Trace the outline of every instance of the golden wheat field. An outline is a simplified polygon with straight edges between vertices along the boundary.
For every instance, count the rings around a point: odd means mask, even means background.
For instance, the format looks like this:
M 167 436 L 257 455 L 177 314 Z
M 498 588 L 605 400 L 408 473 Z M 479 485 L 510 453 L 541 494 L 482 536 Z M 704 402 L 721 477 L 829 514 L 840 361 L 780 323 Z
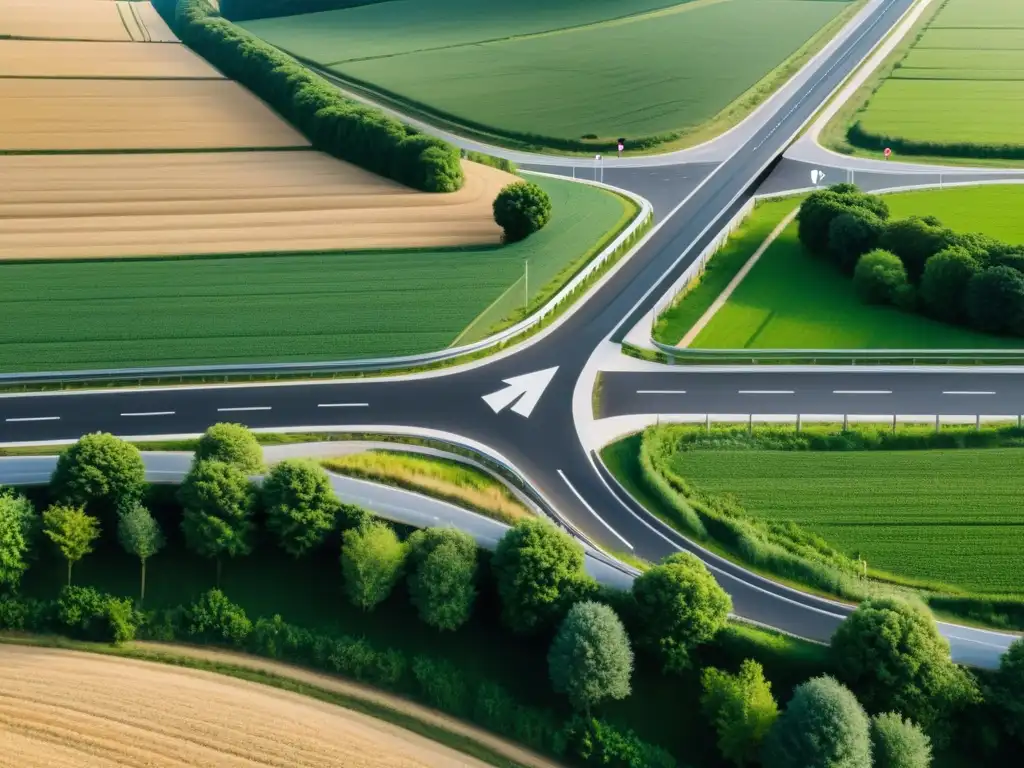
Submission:
M 500 242 L 500 230 L 493 221 L 491 204 L 499 189 L 516 178 L 493 168 L 464 162 L 466 184 L 457 193 L 437 194 L 421 193 L 315 151 L 277 152 L 60 155 L 0 155 L 0 259 L 18 259 L 292 251 L 451 246 Z
M 25 40 L 8 40 L 0 42 L 0 71 L 6 78 L 29 77 L 77 78 L 132 78 L 143 79 L 224 78 L 219 72 L 191 50 L 181 44 L 149 45 L 127 45 L 123 43 Z
M 132 39 L 122 18 L 118 2 L 98 2 L 91 0 L 3 0 L 0 4 L 0 35 L 16 38 L 32 38 L 109 41 L 128 41 Z
M 0 765 L 21 768 L 122 768 L 129 767 L 166 768 L 201 765 L 216 768 L 274 767 L 285 768 L 432 768 L 439 766 L 478 768 L 485 764 L 413 733 L 363 715 L 296 694 L 210 673 L 123 659 L 113 659 L 71 651 L 12 646 L 2 646 L 0 656 Z
M 140 80 L 20 79 L 0 79 L 0 150 L 37 151 L 68 150 L 141 150 L 255 147 L 307 147 L 306 139 L 247 90 L 228 80 Z

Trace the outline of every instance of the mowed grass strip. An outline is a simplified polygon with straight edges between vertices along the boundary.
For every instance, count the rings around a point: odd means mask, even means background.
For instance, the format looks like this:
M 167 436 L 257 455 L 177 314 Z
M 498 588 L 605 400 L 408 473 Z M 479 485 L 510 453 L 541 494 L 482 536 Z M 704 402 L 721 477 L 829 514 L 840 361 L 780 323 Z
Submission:
M 1024 593 L 1019 564 L 1024 538 L 1024 517 L 1018 504 L 1024 485 L 1020 470 L 1023 455 L 1019 449 L 961 450 L 893 452 L 684 451 L 673 457 L 673 468 L 703 491 L 718 494 L 732 494 L 749 513 L 781 521 L 790 520 L 819 534 L 849 555 L 862 555 L 873 570 L 979 592 Z
M 577 140 L 589 135 L 600 137 L 648 137 L 697 126 L 720 112 L 794 52 L 845 7 L 843 3 L 813 0 L 706 0 L 647 15 L 545 35 L 338 64 L 333 70 L 464 123 L 499 132 Z
M 706 349 L 1016 349 L 1022 345 L 1019 339 L 986 335 L 887 307 L 865 305 L 856 295 L 851 279 L 826 262 L 806 254 L 797 237 L 797 224 L 793 222 L 771 246 L 691 346 Z M 916 215 L 937 215 L 943 223 L 958 231 L 979 231 L 1010 242 L 1024 243 L 1024 222 L 1018 214 L 1024 204 L 1024 186 L 1007 185 L 913 192 L 887 195 L 893 219 Z M 756 210 L 746 226 L 754 226 L 756 217 L 773 215 L 776 223 L 785 215 L 764 208 Z
M 223 257 L 219 258 L 13 263 L 0 265 L 8 299 L 0 307 L 0 370 L 11 371 L 258 361 L 318 360 L 420 353 L 443 348 L 522 276 L 524 260 L 530 260 L 532 290 L 543 288 L 542 275 L 554 275 L 587 252 L 613 229 L 621 216 L 622 202 L 609 192 L 566 181 L 538 179 L 554 201 L 554 217 L 545 229 L 524 241 L 510 246 L 453 250 L 335 252 L 304 255 Z

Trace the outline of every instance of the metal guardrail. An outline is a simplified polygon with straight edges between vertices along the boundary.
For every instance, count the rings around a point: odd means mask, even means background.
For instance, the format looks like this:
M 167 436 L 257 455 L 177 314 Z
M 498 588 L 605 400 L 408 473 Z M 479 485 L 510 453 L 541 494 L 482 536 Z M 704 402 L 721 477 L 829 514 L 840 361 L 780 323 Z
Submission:
M 681 348 L 659 342 L 652 338 L 651 342 L 659 352 L 668 357 L 670 362 L 685 364 L 716 363 L 753 364 L 838 364 L 861 365 L 878 363 L 933 364 L 989 364 L 998 363 L 1024 366 L 1024 349 L 924 350 L 920 349 L 836 350 L 801 349 L 709 349 Z
M 630 247 L 641 230 L 653 218 L 653 207 L 646 199 L 628 191 L 589 180 L 576 181 L 599 187 L 627 197 L 640 207 L 639 213 L 626 228 L 537 311 L 514 325 L 477 342 L 427 353 L 394 357 L 312 362 L 222 364 L 218 365 L 138 367 L 114 369 L 96 369 L 76 371 L 52 371 L 21 373 L 0 373 L 0 387 L 28 385 L 116 381 L 135 381 L 178 378 L 183 379 L 249 376 L 256 377 L 383 371 L 429 365 L 500 346 L 540 324 L 623 248 Z M 523 171 L 534 175 L 550 176 L 542 173 Z
M 985 423 L 996 423 L 1024 430 L 1024 414 L 988 414 L 941 415 L 915 414 L 911 415 L 889 414 L 863 414 L 845 413 L 823 414 L 675 414 L 656 415 L 654 426 L 669 425 L 673 424 L 703 426 L 709 433 L 713 425 L 746 426 L 751 433 L 755 426 L 793 425 L 796 432 L 800 433 L 805 425 L 816 424 L 842 424 L 843 431 L 847 431 L 851 424 L 864 424 L 885 425 L 895 434 L 900 425 L 929 425 L 937 434 L 946 426 L 972 427 L 979 432 Z

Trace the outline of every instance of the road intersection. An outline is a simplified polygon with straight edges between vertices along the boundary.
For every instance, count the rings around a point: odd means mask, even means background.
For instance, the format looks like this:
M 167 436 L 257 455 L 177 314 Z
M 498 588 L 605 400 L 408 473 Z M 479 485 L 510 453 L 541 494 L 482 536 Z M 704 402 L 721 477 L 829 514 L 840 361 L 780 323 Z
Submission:
M 98 429 L 121 435 L 197 434 L 216 421 L 237 421 L 255 428 L 389 432 L 400 428 L 428 430 L 482 443 L 505 456 L 548 503 L 590 540 L 611 551 L 626 551 L 653 561 L 682 548 L 699 554 L 732 596 L 737 615 L 811 639 L 826 641 L 851 607 L 778 585 L 699 547 L 653 518 L 625 493 L 602 465 L 588 437 L 590 390 L 609 350 L 643 319 L 707 244 L 763 184 L 778 191 L 808 186 L 814 164 L 782 158 L 787 147 L 829 98 L 911 7 L 914 0 L 873 0 L 849 27 L 784 89 L 712 148 L 605 167 L 603 181 L 647 197 L 654 206 L 658 224 L 636 249 L 554 325 L 515 348 L 474 363 L 418 376 L 336 381 L 1 395 L 0 400 L 0 442 L 71 440 Z M 600 417 L 667 412 L 776 414 L 857 412 L 950 414 L 1013 413 L 1024 408 L 1024 387 L 1014 375 L 986 371 L 887 373 L 680 370 L 651 371 L 642 369 L 604 373 Z M 990 664 L 1011 641 L 1008 635 L 947 627 L 947 634 L 961 633 L 962 659 Z M 882 188 L 912 184 L 925 178 L 870 166 L 857 171 L 857 183 L 877 181 Z M 588 169 L 565 164 L 564 159 L 530 157 L 526 166 L 584 178 Z M 838 163 L 824 168 L 827 183 L 847 173 Z

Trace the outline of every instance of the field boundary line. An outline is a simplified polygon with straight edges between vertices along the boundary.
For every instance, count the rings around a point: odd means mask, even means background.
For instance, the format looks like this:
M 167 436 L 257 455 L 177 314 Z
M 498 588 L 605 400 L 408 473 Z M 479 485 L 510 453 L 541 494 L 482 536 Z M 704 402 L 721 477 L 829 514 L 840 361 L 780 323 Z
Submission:
M 798 207 L 781 221 L 762 243 L 742 267 L 712 304 L 691 328 L 677 345 L 680 349 L 688 347 L 724 305 L 767 250 L 790 224 L 796 219 L 800 209 Z

